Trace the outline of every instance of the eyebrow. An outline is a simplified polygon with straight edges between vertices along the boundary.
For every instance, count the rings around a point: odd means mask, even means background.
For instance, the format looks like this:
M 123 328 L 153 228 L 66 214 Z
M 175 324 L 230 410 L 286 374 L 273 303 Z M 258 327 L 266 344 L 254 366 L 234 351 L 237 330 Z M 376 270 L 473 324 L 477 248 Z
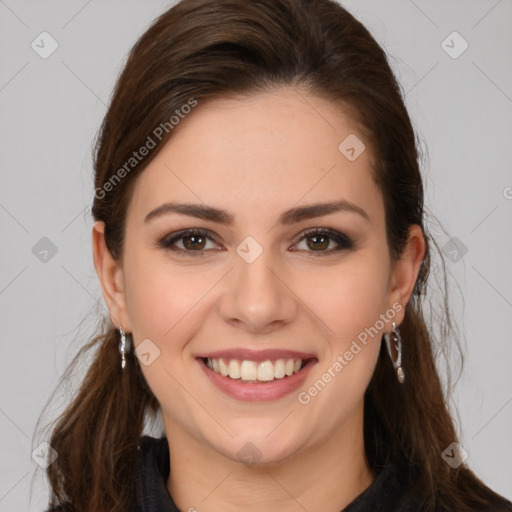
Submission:
M 191 204 L 172 202 L 167 202 L 151 210 L 146 216 L 143 223 L 147 223 L 152 220 L 167 214 L 173 213 L 190 216 L 230 226 L 234 224 L 235 216 L 226 211 L 202 204 Z M 361 207 L 347 200 L 341 200 L 336 202 L 318 203 L 306 206 L 292 208 L 282 213 L 279 217 L 278 222 L 283 225 L 290 225 L 307 219 L 314 218 L 338 212 L 349 212 L 357 214 L 366 220 L 370 221 L 369 215 Z

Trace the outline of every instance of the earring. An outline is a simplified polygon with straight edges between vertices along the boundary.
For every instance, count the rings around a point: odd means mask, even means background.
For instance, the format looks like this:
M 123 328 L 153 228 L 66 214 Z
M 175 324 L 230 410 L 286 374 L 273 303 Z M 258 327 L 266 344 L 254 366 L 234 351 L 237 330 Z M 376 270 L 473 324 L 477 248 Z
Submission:
M 394 321 L 393 324 L 393 329 L 391 333 L 385 333 L 384 336 L 390 358 L 396 371 L 398 382 L 403 383 L 405 378 L 404 371 L 401 365 L 402 353 L 402 349 L 401 338 L 400 333 L 398 327 Z M 396 362 L 393 357 L 391 346 L 391 337 L 393 342 L 394 347 L 397 352 Z
M 121 326 L 120 329 L 120 334 L 121 340 L 119 346 L 119 351 L 121 355 L 121 366 L 122 370 L 124 370 L 126 366 L 126 358 L 125 360 L 126 350 L 130 348 L 130 343 L 126 335 Z

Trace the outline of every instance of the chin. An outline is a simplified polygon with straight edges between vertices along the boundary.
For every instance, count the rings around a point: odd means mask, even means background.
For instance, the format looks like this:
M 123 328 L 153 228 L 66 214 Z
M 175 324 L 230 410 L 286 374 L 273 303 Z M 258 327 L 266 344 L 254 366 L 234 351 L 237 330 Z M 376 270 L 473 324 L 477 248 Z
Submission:
M 279 465 L 297 453 L 305 444 L 305 439 L 301 441 L 292 439 L 288 432 L 284 432 L 280 435 L 276 432 L 269 435 L 269 430 L 267 429 L 251 436 L 246 433 L 229 440 L 229 445 L 211 446 L 224 456 L 236 462 L 242 463 L 248 467 L 265 467 Z

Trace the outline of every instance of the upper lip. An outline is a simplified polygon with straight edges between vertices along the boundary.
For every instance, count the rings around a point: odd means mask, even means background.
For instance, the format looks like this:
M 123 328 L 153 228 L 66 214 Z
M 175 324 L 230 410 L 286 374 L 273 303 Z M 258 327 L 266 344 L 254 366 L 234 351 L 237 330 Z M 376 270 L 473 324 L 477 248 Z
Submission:
M 272 349 L 256 350 L 236 348 L 237 349 L 225 349 L 196 355 L 197 358 L 226 359 L 248 360 L 257 362 L 269 360 L 286 359 L 299 359 L 306 360 L 316 358 L 314 354 L 289 350 L 283 349 Z

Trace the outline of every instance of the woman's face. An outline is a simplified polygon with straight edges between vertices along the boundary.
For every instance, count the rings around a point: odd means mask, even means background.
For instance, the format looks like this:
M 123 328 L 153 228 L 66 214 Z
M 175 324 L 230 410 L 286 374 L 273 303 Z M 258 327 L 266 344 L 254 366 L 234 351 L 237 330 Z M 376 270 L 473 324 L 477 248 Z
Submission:
M 161 405 L 167 434 L 178 433 L 233 460 L 254 459 L 261 463 L 281 461 L 351 429 L 361 429 L 363 397 L 377 361 L 383 332 L 390 332 L 393 320 L 399 324 L 417 274 L 417 265 L 392 267 L 387 245 L 383 199 L 371 176 L 371 154 L 358 127 L 346 116 L 327 101 L 286 87 L 275 91 L 237 99 L 222 99 L 199 105 L 174 128 L 174 135 L 139 177 L 128 210 L 123 260 L 116 276 L 123 300 L 109 300 L 110 312 L 133 337 L 145 378 Z M 182 213 L 169 209 L 150 214 L 167 203 L 184 205 Z M 199 234 L 179 234 L 191 228 L 202 230 Z M 339 203 L 340 207 L 323 208 L 328 203 Z

